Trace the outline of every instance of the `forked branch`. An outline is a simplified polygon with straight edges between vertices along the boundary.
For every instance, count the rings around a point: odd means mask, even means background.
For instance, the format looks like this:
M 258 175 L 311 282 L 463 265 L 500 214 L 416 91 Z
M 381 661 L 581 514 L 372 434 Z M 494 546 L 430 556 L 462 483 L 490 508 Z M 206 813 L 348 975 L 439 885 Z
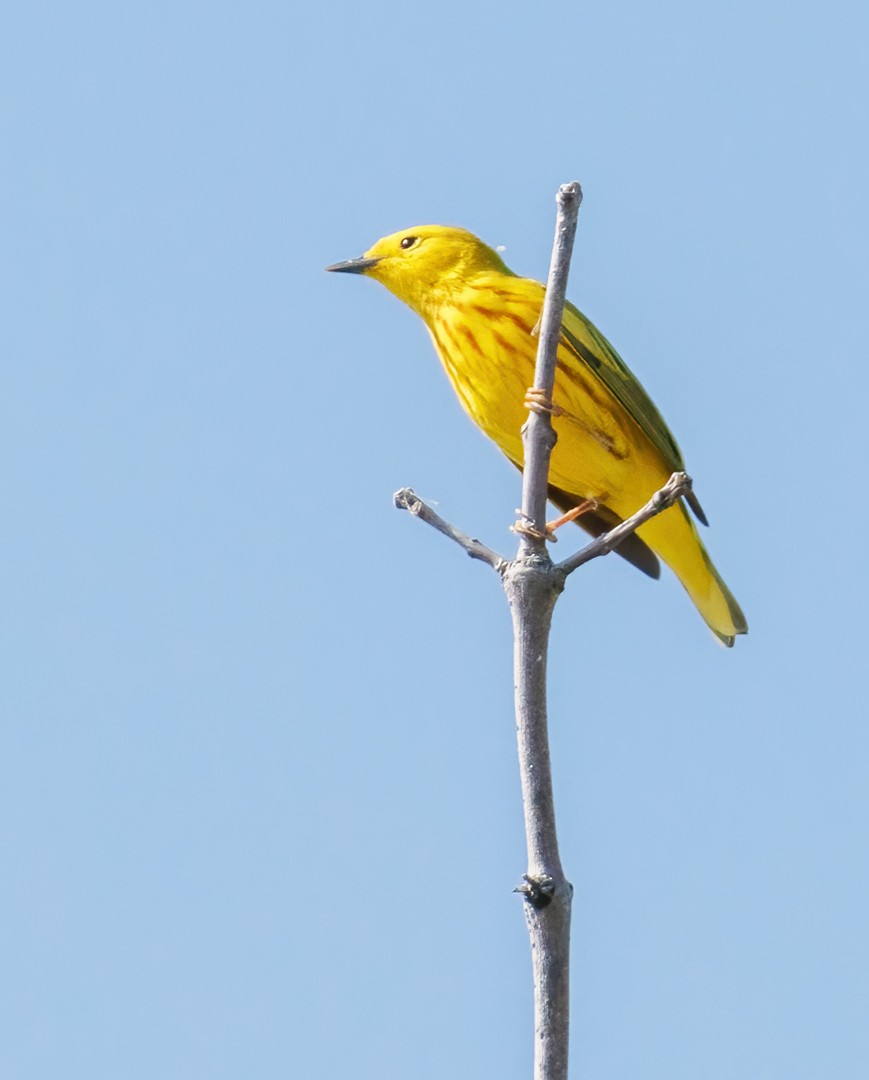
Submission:
M 654 493 L 648 502 L 634 514 L 620 523 L 553 567 L 554 571 L 567 577 L 577 569 L 596 558 L 609 554 L 648 521 L 670 507 L 692 489 L 692 480 L 685 472 L 675 472 L 663 487 Z M 409 488 L 402 488 L 393 495 L 395 508 L 406 510 L 457 543 L 470 557 L 486 563 L 502 576 L 511 565 L 510 561 L 475 538 L 469 536 L 448 522 Z

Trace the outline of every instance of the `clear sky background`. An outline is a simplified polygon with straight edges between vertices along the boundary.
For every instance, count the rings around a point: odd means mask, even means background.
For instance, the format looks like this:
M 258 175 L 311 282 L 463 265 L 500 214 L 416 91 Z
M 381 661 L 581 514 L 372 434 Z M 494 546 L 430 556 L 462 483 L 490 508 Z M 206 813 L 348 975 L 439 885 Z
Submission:
M 391 505 L 392 491 L 409 484 L 463 528 L 508 553 L 519 476 L 461 413 L 418 319 L 374 283 L 322 273 L 386 233 L 426 221 L 462 224 L 498 245 L 515 271 L 542 277 L 549 262 L 557 185 L 578 178 L 585 192 L 569 293 L 633 366 L 675 430 L 711 524 L 707 545 L 747 614 L 752 633 L 729 652 L 718 647 L 671 574 L 655 585 L 614 557 L 575 574 L 557 612 L 551 664 L 551 723 L 562 857 L 574 887 L 572 1077 L 602 1080 L 849 1080 L 869 1074 L 869 830 L 866 621 L 867 18 L 863 4 L 633 2 L 400 4 L 34 3 L 7 9 L 0 36 L 2 254 L 0 436 L 0 861 L 0 1075 L 18 1080 L 529 1077 L 532 1043 L 529 947 L 516 886 L 525 866 L 513 724 L 510 619 L 495 575 Z M 579 530 L 564 530 L 558 555 L 582 542 Z

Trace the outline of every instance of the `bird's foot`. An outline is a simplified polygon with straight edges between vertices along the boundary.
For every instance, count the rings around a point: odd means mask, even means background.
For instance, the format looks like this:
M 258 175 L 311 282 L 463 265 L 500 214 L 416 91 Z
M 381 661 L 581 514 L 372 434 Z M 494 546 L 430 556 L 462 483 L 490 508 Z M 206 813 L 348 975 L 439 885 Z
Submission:
M 509 528 L 515 533 L 535 540 L 544 541 L 550 538 L 547 531 L 540 530 L 535 526 L 530 518 L 519 508 L 515 511 L 519 519 Z
M 541 414 L 547 414 L 551 416 L 559 416 L 564 414 L 564 410 L 553 402 L 550 396 L 544 391 L 535 387 L 531 387 L 526 391 L 524 403 L 528 410 Z

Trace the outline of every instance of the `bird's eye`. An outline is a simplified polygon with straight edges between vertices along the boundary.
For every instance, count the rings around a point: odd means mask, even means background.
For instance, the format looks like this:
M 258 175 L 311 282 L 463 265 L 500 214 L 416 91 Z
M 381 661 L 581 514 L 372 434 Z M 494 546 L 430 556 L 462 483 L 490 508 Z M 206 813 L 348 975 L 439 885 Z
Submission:
M 418 241 L 418 237 L 412 236 L 405 236 L 400 242 L 400 247 L 403 249 L 408 249 L 415 245 Z

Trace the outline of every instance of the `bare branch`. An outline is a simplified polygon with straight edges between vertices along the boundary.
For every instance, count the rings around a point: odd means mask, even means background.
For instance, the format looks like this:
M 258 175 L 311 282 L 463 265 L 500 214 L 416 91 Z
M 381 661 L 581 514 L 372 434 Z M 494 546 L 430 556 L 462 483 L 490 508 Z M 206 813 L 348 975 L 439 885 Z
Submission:
M 518 529 L 522 538 L 519 554 L 545 553 L 545 517 L 547 498 L 549 460 L 556 436 L 551 424 L 552 397 L 558 349 L 570 262 L 582 193 L 578 182 L 561 185 L 556 197 L 557 211 L 555 238 L 541 320 L 533 392 L 534 401 L 530 405 L 530 415 L 523 429 L 524 463 L 522 494 L 522 520 L 532 527 L 527 531 L 520 525 Z
M 582 194 L 578 183 L 562 185 L 557 195 L 557 218 L 554 245 L 541 323 L 534 386 L 526 399 L 531 414 L 523 428 L 524 464 L 519 552 L 502 577 L 514 625 L 514 675 L 516 727 L 529 865 L 521 888 L 531 943 L 535 1015 L 534 1080 L 567 1080 L 569 1033 L 569 946 L 572 887 L 564 875 L 558 848 L 547 723 L 546 686 L 548 643 L 553 609 L 567 577 L 551 563 L 545 544 L 545 523 L 550 455 L 556 439 L 550 418 L 554 410 L 552 396 L 570 259 Z
M 451 525 L 422 500 L 409 488 L 402 488 L 393 495 L 394 504 L 397 508 L 406 510 L 460 545 L 471 558 L 485 562 L 501 575 L 508 565 L 508 561 L 490 548 Z
M 557 565 L 557 569 L 566 576 L 593 559 L 611 552 L 624 540 L 650 519 L 672 506 L 680 498 L 690 493 L 692 486 L 691 478 L 684 472 L 677 472 L 672 474 L 666 484 L 652 496 L 648 503 L 630 517 L 609 531 L 599 536 L 584 548 Z
M 516 728 L 529 866 L 519 889 L 525 899 L 524 910 L 530 938 L 534 994 L 534 1080 L 567 1080 L 569 1034 L 569 958 L 572 887 L 564 875 L 558 849 L 547 724 L 546 695 L 548 644 L 553 609 L 566 579 L 547 558 L 520 558 L 510 564 L 504 575 L 504 587 L 510 604 L 514 630 L 514 672 Z
M 545 519 L 550 455 L 556 438 L 551 421 L 555 409 L 552 396 L 569 266 L 582 192 L 577 182 L 559 188 L 555 240 L 541 320 L 534 384 L 526 398 L 530 415 L 523 429 L 524 460 L 522 506 L 516 530 L 520 537 L 517 558 L 511 563 L 448 523 L 407 488 L 395 493 L 395 505 L 414 514 L 460 545 L 471 557 L 487 563 L 501 574 L 514 623 L 514 675 L 517 736 L 529 866 L 520 889 L 530 936 L 534 986 L 534 1080 L 567 1080 L 569 1021 L 569 946 L 572 888 L 563 871 L 558 850 L 547 725 L 546 682 L 548 643 L 553 609 L 566 581 L 566 572 L 553 564 L 546 549 Z

